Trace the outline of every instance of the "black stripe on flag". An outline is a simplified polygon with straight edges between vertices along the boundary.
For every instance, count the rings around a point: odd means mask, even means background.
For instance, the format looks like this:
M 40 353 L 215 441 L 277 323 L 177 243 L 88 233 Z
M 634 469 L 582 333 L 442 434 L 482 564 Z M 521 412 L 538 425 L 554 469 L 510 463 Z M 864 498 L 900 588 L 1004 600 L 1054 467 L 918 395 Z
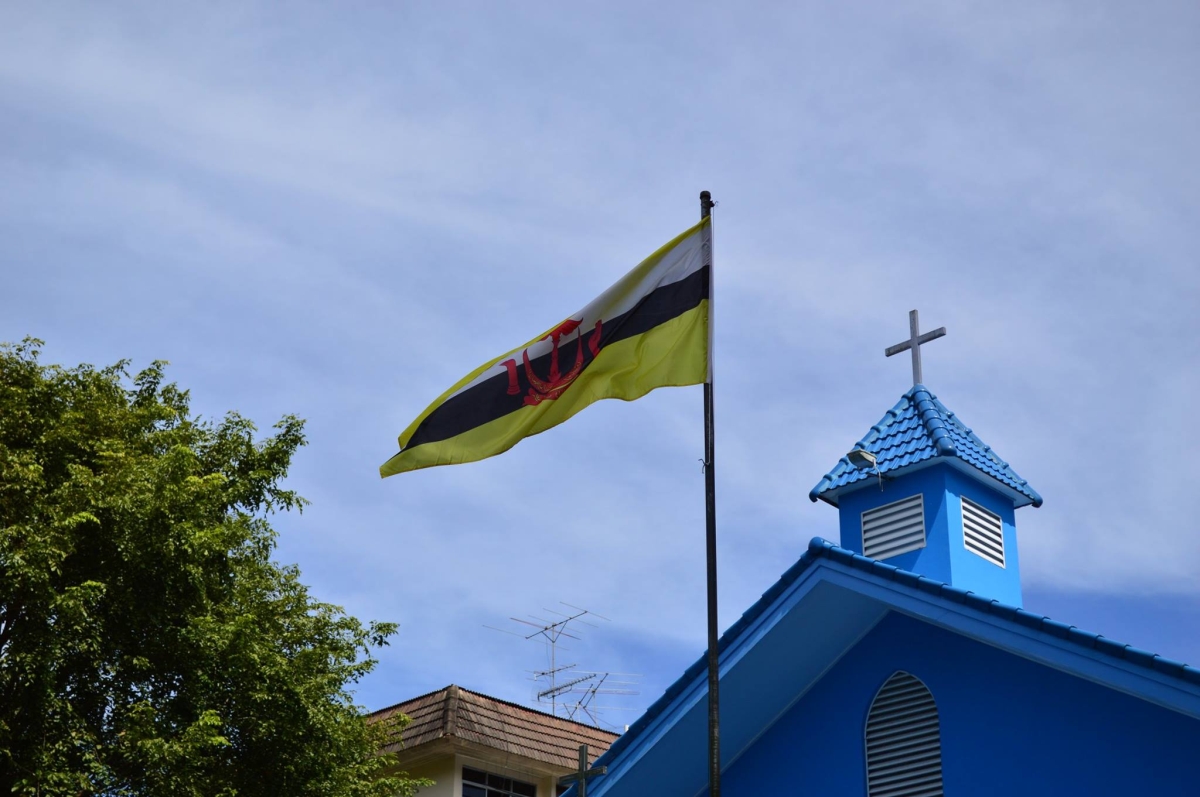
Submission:
M 515 395 L 509 393 L 510 379 L 506 372 L 491 377 L 448 399 L 431 413 L 416 430 L 404 450 L 420 445 L 445 440 L 518 410 L 522 407 L 530 387 L 519 352 L 517 356 L 517 391 Z M 601 350 L 608 345 L 642 334 L 697 307 L 709 295 L 709 267 L 704 267 L 679 281 L 656 289 L 647 295 L 629 311 L 611 319 L 602 319 Z M 583 346 L 584 371 L 594 358 L 587 343 L 593 330 L 580 327 L 580 338 L 563 336 L 559 345 L 560 371 L 566 372 L 574 365 L 579 346 Z M 552 354 L 548 353 L 530 360 L 535 374 L 548 374 Z

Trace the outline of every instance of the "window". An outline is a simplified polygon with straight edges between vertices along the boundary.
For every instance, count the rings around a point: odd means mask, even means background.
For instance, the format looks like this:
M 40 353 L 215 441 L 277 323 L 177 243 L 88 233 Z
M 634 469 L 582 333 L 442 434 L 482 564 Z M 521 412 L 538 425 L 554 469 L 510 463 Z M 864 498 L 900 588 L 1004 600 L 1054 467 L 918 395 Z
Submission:
M 868 713 L 865 731 L 866 765 L 869 797 L 941 797 L 943 793 L 939 722 L 936 704 L 928 688 L 917 677 L 905 672 L 896 672 L 883 685 L 875 697 Z
M 536 797 L 536 785 L 502 776 L 464 767 L 463 772 L 462 797 Z
M 1001 567 L 1005 567 L 1005 556 L 1002 520 L 999 516 L 967 498 L 961 497 L 964 544 L 968 550 Z
M 863 556 L 882 560 L 925 547 L 926 543 L 923 510 L 923 494 L 918 494 L 902 500 L 866 511 L 862 513 Z

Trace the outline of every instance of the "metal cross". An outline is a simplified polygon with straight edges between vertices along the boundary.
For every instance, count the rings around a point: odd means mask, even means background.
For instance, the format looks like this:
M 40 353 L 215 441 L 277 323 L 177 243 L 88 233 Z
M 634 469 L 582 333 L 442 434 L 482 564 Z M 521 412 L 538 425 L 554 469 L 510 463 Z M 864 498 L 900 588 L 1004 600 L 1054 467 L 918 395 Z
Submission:
M 562 785 L 568 785 L 573 782 L 577 782 L 579 786 L 578 797 L 586 797 L 586 787 L 587 779 L 599 775 L 605 774 L 607 769 L 605 766 L 598 767 L 588 770 L 588 747 L 585 743 L 579 747 L 578 770 L 574 773 L 560 777 L 558 783 Z
M 919 331 L 918 311 L 914 309 L 909 313 L 910 329 L 910 339 L 885 349 L 885 356 L 889 357 L 907 350 L 912 350 L 913 385 L 923 384 L 920 350 L 921 345 L 946 335 L 946 328 L 942 327 L 922 335 Z

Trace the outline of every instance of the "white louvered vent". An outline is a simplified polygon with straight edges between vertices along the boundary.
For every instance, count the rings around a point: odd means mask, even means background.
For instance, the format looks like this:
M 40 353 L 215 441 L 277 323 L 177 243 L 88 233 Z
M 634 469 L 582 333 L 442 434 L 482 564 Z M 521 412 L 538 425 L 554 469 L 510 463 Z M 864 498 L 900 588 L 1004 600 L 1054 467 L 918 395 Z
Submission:
M 1002 519 L 997 515 L 964 497 L 961 499 L 964 539 L 965 547 L 970 551 L 1001 567 L 1005 567 L 1005 558 Z
M 881 560 L 926 547 L 923 507 L 923 494 L 918 494 L 862 513 L 863 551 L 864 556 Z
M 868 797 L 941 797 L 943 791 L 939 723 L 936 704 L 928 688 L 917 678 L 906 672 L 897 672 L 888 679 L 874 699 L 867 718 L 865 737 L 868 787 Z

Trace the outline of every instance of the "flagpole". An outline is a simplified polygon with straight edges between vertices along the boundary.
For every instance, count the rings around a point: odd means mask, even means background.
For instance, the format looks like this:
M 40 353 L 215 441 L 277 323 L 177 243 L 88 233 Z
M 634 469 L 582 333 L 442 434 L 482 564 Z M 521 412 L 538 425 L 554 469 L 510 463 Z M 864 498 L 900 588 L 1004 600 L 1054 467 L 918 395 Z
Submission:
M 707 377 L 704 384 L 704 404 L 706 517 L 708 670 L 709 797 L 720 797 L 719 702 L 716 541 L 715 492 L 715 461 L 713 391 L 713 282 L 712 225 L 710 221 L 704 232 L 704 249 L 705 264 L 709 269 L 708 314 Z M 700 195 L 701 219 L 709 218 L 714 204 L 709 191 L 702 191 Z

